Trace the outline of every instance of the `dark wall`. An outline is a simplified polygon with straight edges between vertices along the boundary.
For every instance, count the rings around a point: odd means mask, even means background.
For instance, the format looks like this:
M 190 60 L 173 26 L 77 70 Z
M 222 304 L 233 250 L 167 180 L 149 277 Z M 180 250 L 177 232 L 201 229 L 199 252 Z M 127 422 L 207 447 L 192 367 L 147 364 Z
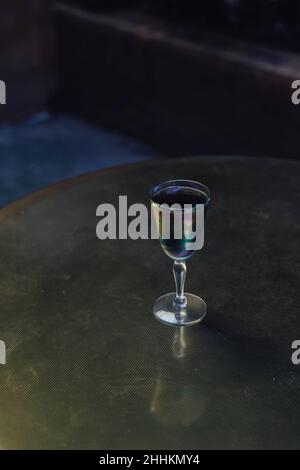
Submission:
M 100 124 L 135 136 L 171 155 L 194 154 L 222 154 L 266 156 L 284 158 L 299 158 L 298 145 L 300 114 L 298 107 L 291 103 L 291 84 L 297 74 L 297 57 L 288 53 L 271 52 L 260 47 L 243 44 L 233 40 L 218 45 L 203 41 L 201 43 L 185 41 L 163 30 L 152 29 L 143 17 L 142 23 L 131 23 L 115 16 L 87 15 L 81 10 L 61 7 L 56 13 L 61 101 L 66 110 L 85 116 Z
M 1 0 L 0 45 L 0 79 L 7 83 L 7 105 L 0 107 L 0 123 L 20 120 L 33 113 L 45 108 L 55 88 L 55 64 L 53 40 L 53 16 L 51 11 L 54 0 Z M 219 32 L 226 28 L 232 33 L 252 38 L 256 41 L 293 50 L 300 50 L 300 0 L 209 0 L 205 1 L 193 0 L 86 0 L 63 0 L 66 4 L 84 6 L 88 11 L 107 12 L 124 8 L 141 9 L 159 18 L 172 22 L 179 27 L 188 27 L 193 26 L 201 32 L 202 27 L 215 29 Z
M 0 79 L 6 81 L 7 95 L 7 104 L 0 107 L 0 122 L 8 122 L 20 120 L 37 111 L 44 109 L 53 90 L 54 76 L 53 38 L 51 24 L 51 2 L 46 0 L 1 0 L 0 45 Z

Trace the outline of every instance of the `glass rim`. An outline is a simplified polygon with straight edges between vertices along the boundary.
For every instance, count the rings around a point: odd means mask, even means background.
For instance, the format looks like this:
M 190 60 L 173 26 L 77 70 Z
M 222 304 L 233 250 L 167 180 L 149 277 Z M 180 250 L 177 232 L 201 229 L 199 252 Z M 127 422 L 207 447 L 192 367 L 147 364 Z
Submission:
M 209 188 L 204 184 L 194 180 L 186 179 L 171 179 L 173 180 L 168 180 L 154 186 L 149 190 L 149 195 L 151 203 L 157 207 L 161 207 L 161 205 L 153 201 L 153 197 L 160 191 L 169 187 L 174 186 L 189 187 L 193 189 L 197 190 L 203 193 L 207 196 L 207 200 L 206 204 L 209 204 L 211 200 L 211 194 Z M 184 208 L 171 208 L 173 207 L 165 208 L 167 210 L 173 211 L 180 210 L 184 210 Z M 205 204 L 197 204 L 188 210 L 192 210 L 196 207 Z

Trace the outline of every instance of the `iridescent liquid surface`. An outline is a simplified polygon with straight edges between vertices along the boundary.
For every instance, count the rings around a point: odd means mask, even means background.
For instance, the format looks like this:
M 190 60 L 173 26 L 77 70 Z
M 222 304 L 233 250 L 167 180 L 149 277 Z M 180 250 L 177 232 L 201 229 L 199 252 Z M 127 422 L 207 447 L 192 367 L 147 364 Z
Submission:
M 191 235 L 192 230 L 194 231 L 196 227 L 196 209 L 200 204 L 204 204 L 204 215 L 206 215 L 209 201 L 209 197 L 206 193 L 194 188 L 181 186 L 173 186 L 164 188 L 156 193 L 152 198 L 152 204 L 159 233 L 160 242 L 163 249 L 167 255 L 173 259 L 180 260 L 184 260 L 192 256 L 195 251 L 187 249 L 187 244 L 194 241 L 194 236 Z M 179 209 L 169 211 L 170 221 L 170 237 L 165 239 L 162 227 L 162 216 L 166 211 L 159 208 L 163 204 L 167 204 L 169 207 L 175 204 L 180 205 Z M 176 239 L 174 235 L 174 224 L 178 219 L 179 213 L 182 221 L 182 238 Z M 186 210 L 185 205 L 191 206 Z M 175 217 L 175 211 L 177 215 Z

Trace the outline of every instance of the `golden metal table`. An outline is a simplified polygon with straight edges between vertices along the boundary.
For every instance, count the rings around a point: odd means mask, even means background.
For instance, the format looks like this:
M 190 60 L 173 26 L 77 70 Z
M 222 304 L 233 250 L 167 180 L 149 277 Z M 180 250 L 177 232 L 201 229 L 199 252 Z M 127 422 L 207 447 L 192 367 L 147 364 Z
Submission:
M 183 158 L 176 160 L 156 161 L 104 170 L 60 183 L 0 210 L 0 337 L 7 345 L 7 365 L 0 365 L 0 447 L 6 449 L 32 448 L 167 449 L 205 449 L 298 448 L 300 443 L 300 368 L 291 363 L 291 343 L 300 337 L 299 292 L 299 162 L 230 158 Z M 213 198 L 206 224 L 205 247 L 188 262 L 187 291 L 202 295 L 208 305 L 208 315 L 202 324 L 186 329 L 176 329 L 159 324 L 152 315 L 152 302 L 160 295 L 173 289 L 171 262 L 163 253 L 157 241 L 105 240 L 96 239 L 96 207 L 103 202 L 117 203 L 118 195 L 127 194 L 129 203 L 148 201 L 148 189 L 155 183 L 175 177 L 201 180 L 211 188 Z

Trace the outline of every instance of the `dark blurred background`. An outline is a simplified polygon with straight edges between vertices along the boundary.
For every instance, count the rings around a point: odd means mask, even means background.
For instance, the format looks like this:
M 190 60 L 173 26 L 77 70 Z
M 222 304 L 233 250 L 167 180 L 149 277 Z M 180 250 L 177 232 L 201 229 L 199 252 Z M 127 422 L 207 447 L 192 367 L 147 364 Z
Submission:
M 300 120 L 300 110 L 291 103 L 291 82 L 300 78 L 299 50 L 300 46 L 300 0 L 163 0 L 159 1 L 133 0 L 65 0 L 58 2 L 47 0 L 2 0 L 0 34 L 0 79 L 5 81 L 7 89 L 6 104 L 0 106 L 0 206 L 34 190 L 64 178 L 103 167 L 145 159 L 186 155 L 234 155 L 298 159 L 297 137 Z

